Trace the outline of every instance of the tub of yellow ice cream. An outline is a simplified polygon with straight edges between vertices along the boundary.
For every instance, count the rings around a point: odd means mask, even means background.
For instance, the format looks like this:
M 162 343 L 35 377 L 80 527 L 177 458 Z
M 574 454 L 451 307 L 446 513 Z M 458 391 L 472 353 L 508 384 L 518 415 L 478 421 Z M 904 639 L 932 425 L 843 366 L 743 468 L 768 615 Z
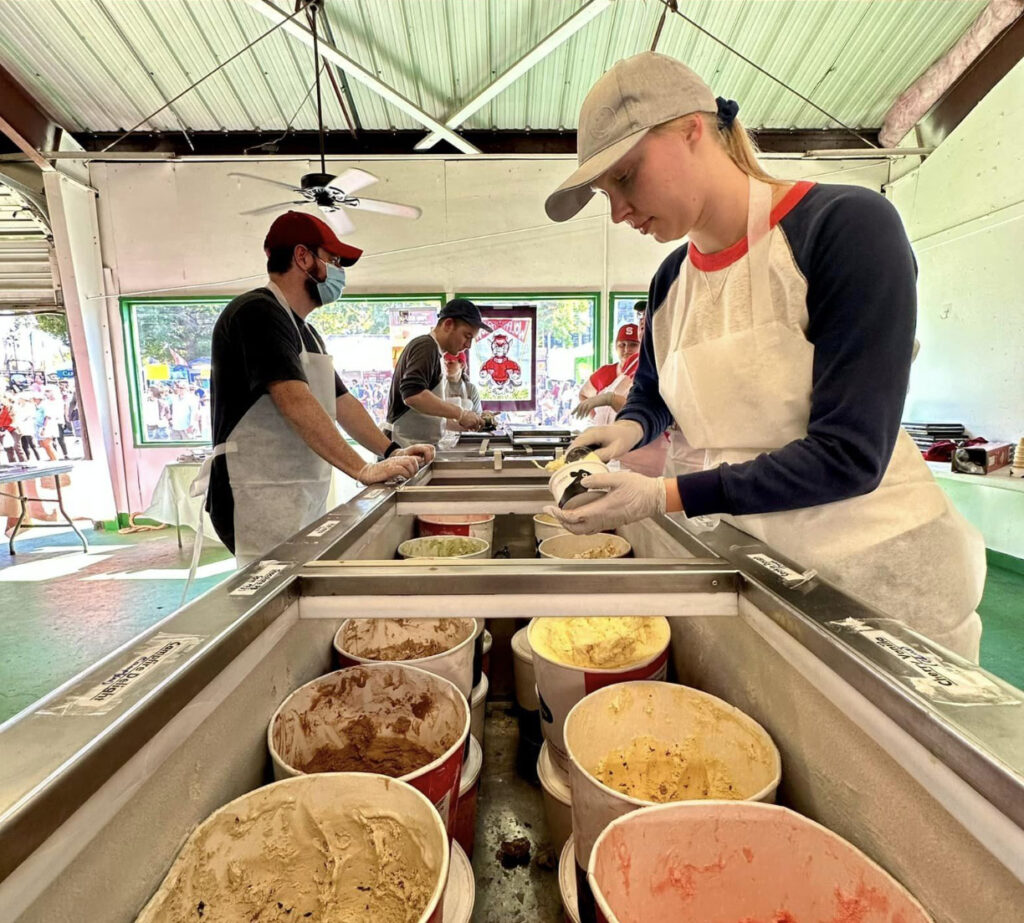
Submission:
M 768 733 L 752 718 L 715 696 L 681 685 L 664 682 L 635 681 L 595 690 L 576 704 L 565 719 L 564 738 L 568 754 L 576 860 L 580 869 L 585 871 L 597 836 L 612 820 L 645 805 L 694 800 L 773 801 L 782 775 L 779 752 Z
M 563 733 L 565 718 L 576 703 L 589 692 L 614 683 L 638 679 L 664 679 L 666 675 L 670 637 L 669 622 L 663 617 L 614 616 L 606 617 L 535 618 L 529 625 L 528 638 L 534 657 L 534 670 L 540 705 L 542 731 L 551 751 L 551 759 L 562 771 L 568 771 L 568 758 Z

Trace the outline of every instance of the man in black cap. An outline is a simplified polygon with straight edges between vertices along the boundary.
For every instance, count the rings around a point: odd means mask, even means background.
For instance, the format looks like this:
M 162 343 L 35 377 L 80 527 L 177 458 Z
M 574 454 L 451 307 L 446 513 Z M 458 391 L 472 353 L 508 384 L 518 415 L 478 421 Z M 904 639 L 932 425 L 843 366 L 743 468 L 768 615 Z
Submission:
M 449 301 L 439 313 L 438 321 L 433 330 L 410 341 L 401 354 L 392 380 L 385 429 L 390 426 L 392 440 L 402 446 L 424 443 L 437 444 L 444 433 L 445 421 L 450 420 L 464 430 L 479 430 L 484 422 L 481 416 L 444 399 L 445 376 L 442 358 L 445 353 L 457 354 L 470 347 L 480 330 L 491 332 L 491 328 L 483 322 L 479 309 L 469 300 L 460 298 Z
M 206 509 L 218 534 L 242 566 L 256 560 L 324 514 L 334 467 L 365 485 L 414 475 L 422 463 L 431 461 L 434 451 L 431 445 L 400 447 L 390 442 L 339 378 L 321 337 L 307 320 L 309 313 L 341 296 L 345 282 L 345 269 L 357 261 L 362 251 L 340 241 L 328 224 L 311 214 L 291 211 L 275 219 L 264 242 L 269 279 L 266 285 L 236 297 L 219 316 L 212 337 L 211 401 L 214 451 L 198 477 L 195 492 L 207 489 Z M 384 461 L 367 463 L 346 441 L 337 423 L 356 441 Z

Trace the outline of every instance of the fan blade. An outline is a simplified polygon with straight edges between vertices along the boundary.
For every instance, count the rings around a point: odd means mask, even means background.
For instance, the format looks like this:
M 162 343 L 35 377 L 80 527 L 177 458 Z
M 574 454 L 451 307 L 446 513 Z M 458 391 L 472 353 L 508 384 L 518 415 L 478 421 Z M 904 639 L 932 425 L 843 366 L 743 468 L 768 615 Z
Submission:
M 284 188 L 297 193 L 301 192 L 301 189 L 290 184 L 256 175 L 244 173 L 229 173 L 228 175 L 234 177 L 249 178 Z
M 287 202 L 279 203 L 245 211 L 239 212 L 242 215 L 255 215 L 262 214 L 277 210 L 290 205 L 300 205 L 307 204 L 304 199 L 296 202 Z
M 377 177 L 365 171 L 353 168 L 336 177 L 328 183 L 328 188 L 336 188 L 350 194 L 377 182 Z
M 325 220 L 330 224 L 337 235 L 342 236 L 349 234 L 355 230 L 355 225 L 343 210 L 339 209 L 330 211 L 322 210 Z
M 358 197 L 358 202 L 345 206 L 379 213 L 414 219 L 421 216 L 421 208 L 367 198 Z

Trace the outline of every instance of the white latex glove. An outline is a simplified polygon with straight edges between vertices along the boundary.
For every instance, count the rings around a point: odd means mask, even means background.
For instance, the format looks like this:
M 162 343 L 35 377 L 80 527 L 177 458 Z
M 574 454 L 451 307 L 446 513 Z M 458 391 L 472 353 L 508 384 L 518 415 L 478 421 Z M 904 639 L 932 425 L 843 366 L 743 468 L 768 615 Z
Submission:
M 356 477 L 359 482 L 367 486 L 388 481 L 399 477 L 407 479 L 415 475 L 420 468 L 419 458 L 409 455 L 398 456 L 397 452 L 390 457 L 379 462 L 365 464 Z
M 472 431 L 477 431 L 481 429 L 483 425 L 483 417 L 470 410 L 463 410 L 456 422 L 464 429 Z
M 663 478 L 650 477 L 629 471 L 620 471 L 588 476 L 581 481 L 582 486 L 592 490 L 608 490 L 603 497 L 575 509 L 563 510 L 555 506 L 547 506 L 544 511 L 552 516 L 569 531 L 576 534 L 590 534 L 613 529 L 627 523 L 635 522 L 666 511 L 666 490 Z
M 584 446 L 591 447 L 602 461 L 607 462 L 620 457 L 633 449 L 643 439 L 643 430 L 640 424 L 632 420 L 616 420 L 613 424 L 588 428 L 573 441 L 569 448 Z
M 394 451 L 390 457 L 403 456 L 409 456 L 419 459 L 421 465 L 432 462 L 435 456 L 435 446 L 428 444 L 413 444 L 413 445 Z
M 611 402 L 613 395 L 610 391 L 607 393 L 603 392 L 592 397 L 581 400 L 579 404 L 573 409 L 572 414 L 577 417 L 582 418 L 588 416 L 595 408 L 603 406 L 611 406 Z

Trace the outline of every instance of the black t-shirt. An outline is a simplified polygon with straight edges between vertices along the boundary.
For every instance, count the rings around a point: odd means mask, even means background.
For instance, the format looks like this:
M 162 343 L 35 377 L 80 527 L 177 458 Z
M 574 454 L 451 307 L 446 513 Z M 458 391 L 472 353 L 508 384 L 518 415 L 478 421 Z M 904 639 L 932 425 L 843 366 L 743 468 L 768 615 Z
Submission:
M 290 380 L 308 381 L 300 361 L 301 350 L 297 325 L 308 352 L 327 353 L 322 338 L 312 326 L 292 312 L 293 321 L 269 288 L 259 288 L 236 297 L 225 308 L 216 322 L 212 338 L 210 403 L 214 446 L 225 442 L 245 414 L 268 389 L 270 382 Z M 218 534 L 230 550 L 234 551 L 233 500 L 229 484 L 226 460 L 221 455 L 213 462 L 209 496 L 206 507 Z M 335 372 L 335 396 L 347 393 L 346 387 Z
M 387 421 L 392 424 L 409 409 L 404 400 L 425 390 L 432 391 L 440 383 L 443 373 L 440 353 L 437 341 L 428 333 L 412 339 L 406 346 L 398 360 L 391 384 L 387 416 Z

